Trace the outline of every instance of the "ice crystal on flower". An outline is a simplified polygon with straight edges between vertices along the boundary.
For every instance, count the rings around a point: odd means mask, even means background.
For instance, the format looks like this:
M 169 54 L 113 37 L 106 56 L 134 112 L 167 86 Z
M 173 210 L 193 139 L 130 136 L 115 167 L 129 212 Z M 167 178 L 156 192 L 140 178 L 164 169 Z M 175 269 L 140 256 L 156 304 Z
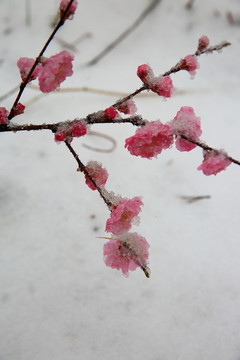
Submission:
M 140 198 L 139 197 L 135 197 L 132 199 L 121 199 L 116 206 L 114 206 L 111 212 L 110 217 L 107 221 L 106 224 L 106 231 L 111 233 L 115 235 L 118 235 L 129 230 L 131 227 L 133 222 L 137 217 L 140 211 L 141 211 L 141 207 L 143 204 Z
M 143 126 L 137 129 L 136 133 L 132 137 L 125 139 L 125 146 L 132 155 L 139 156 L 150 159 L 156 156 L 162 152 L 162 150 L 171 147 L 173 140 L 173 135 L 170 126 L 167 124 L 162 124 L 159 120 L 154 122 L 150 122 Z
M 19 69 L 22 80 L 25 81 L 31 69 L 35 62 L 35 60 L 31 58 L 23 57 L 22 57 L 17 61 L 17 65 Z M 31 75 L 29 81 L 36 79 L 41 69 L 41 64 L 38 64 Z
M 196 71 L 199 66 L 196 56 L 192 55 L 187 55 L 186 57 L 181 60 L 180 67 L 181 70 L 185 70 L 189 72 L 192 76 L 196 74 Z
M 103 252 L 104 256 L 104 260 L 106 265 L 112 267 L 113 269 L 122 270 L 123 274 L 127 276 L 129 272 L 134 270 L 138 267 L 142 268 L 147 276 L 149 277 L 149 272 L 147 266 L 147 262 L 149 255 L 149 244 L 145 238 L 136 233 L 126 233 L 118 237 L 112 237 L 104 246 Z
M 63 140 L 72 141 L 73 136 L 74 137 L 79 137 L 84 136 L 87 132 L 88 130 L 86 122 L 82 119 L 74 119 L 76 120 L 64 122 L 59 125 L 57 130 L 55 134 L 55 141 L 58 142 L 65 141 Z
M 40 90 L 43 92 L 50 92 L 56 90 L 65 79 L 73 74 L 72 67 L 72 62 L 74 58 L 69 52 L 65 50 L 53 56 L 42 61 L 42 69 L 38 77 Z
M 202 163 L 197 169 L 202 171 L 205 175 L 215 175 L 220 172 L 226 169 L 231 163 L 232 162 L 228 159 L 227 154 L 222 151 L 205 151 L 204 154 L 204 159 Z
M 98 187 L 100 187 L 106 184 L 108 177 L 108 173 L 106 169 L 102 167 L 101 163 L 100 163 L 96 161 L 89 161 L 86 166 L 86 169 L 88 173 L 95 182 Z M 96 190 L 96 187 L 91 180 L 86 174 L 85 176 L 86 180 L 85 181 L 89 188 L 93 190 Z
M 196 147 L 196 145 L 186 140 L 181 138 L 181 134 L 182 135 L 190 139 L 190 140 L 197 141 L 202 133 L 200 119 L 199 117 L 196 117 L 194 111 L 192 107 L 184 106 L 179 110 L 173 120 L 169 122 L 170 128 L 171 126 L 172 131 L 176 137 L 176 148 L 180 151 L 189 151 Z

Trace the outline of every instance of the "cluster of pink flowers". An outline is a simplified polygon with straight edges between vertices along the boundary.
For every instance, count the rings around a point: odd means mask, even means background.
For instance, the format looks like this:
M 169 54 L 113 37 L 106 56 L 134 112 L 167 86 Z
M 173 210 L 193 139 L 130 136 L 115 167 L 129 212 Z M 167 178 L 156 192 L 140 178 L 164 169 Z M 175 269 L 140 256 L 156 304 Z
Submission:
M 101 187 L 106 184 L 108 177 L 108 173 L 106 169 L 102 167 L 101 163 L 100 163 L 96 161 L 89 161 L 86 166 L 86 170 L 90 176 L 95 182 L 98 187 Z M 89 188 L 93 190 L 96 190 L 96 187 L 89 177 L 85 175 L 85 181 Z
M 68 19 L 72 20 L 75 12 L 78 5 L 78 2 L 75 0 L 74 0 L 71 5 L 64 17 L 64 20 Z M 60 13 L 60 17 L 62 18 L 66 9 L 70 2 L 70 0 L 61 0 L 60 6 L 59 9 Z
M 120 269 L 126 276 L 130 270 L 134 270 L 138 267 L 141 267 L 147 276 L 147 264 L 149 243 L 148 245 L 146 239 L 136 233 L 130 233 L 128 232 L 133 224 L 138 220 L 138 215 L 143 204 L 139 197 L 135 197 L 132 199 L 120 199 L 117 204 L 112 210 L 109 218 L 106 223 L 106 231 L 113 234 L 112 238 L 104 245 L 104 256 L 106 265 L 116 269 Z
M 74 137 L 79 137 L 84 136 L 87 132 L 88 130 L 86 122 L 82 119 L 74 119 L 76 120 L 64 122 L 58 126 L 58 128 L 55 134 L 55 141 L 57 142 L 61 142 L 66 140 L 70 143 Z
M 160 154 L 162 150 L 170 148 L 175 140 L 175 146 L 180 151 L 190 151 L 198 145 L 195 143 L 200 141 L 200 137 L 202 133 L 201 127 L 200 118 L 196 116 L 192 107 L 185 106 L 180 108 L 173 120 L 164 125 L 160 121 L 148 122 L 142 127 L 137 129 L 134 135 L 125 140 L 125 146 L 132 155 L 139 156 L 150 159 Z M 215 175 L 231 164 L 231 160 L 228 158 L 227 154 L 222 151 L 204 151 L 204 159 L 202 164 L 198 168 L 198 170 L 202 170 L 205 175 Z
M 157 77 L 156 76 L 155 77 L 152 69 L 148 64 L 145 64 L 138 66 L 137 73 L 138 76 L 147 87 L 151 90 L 156 93 L 160 96 L 167 97 L 171 97 L 173 92 L 173 85 L 170 76 L 163 76 L 161 75 Z
M 8 124 L 8 120 L 9 112 L 5 107 L 0 107 L 0 124 Z M 12 113 L 12 117 L 14 117 L 16 116 L 24 113 L 25 107 L 23 104 L 19 103 L 17 103 L 15 107 L 13 109 Z
M 66 50 L 59 53 L 48 58 L 43 58 L 40 64 L 37 65 L 32 74 L 29 80 L 30 81 L 38 78 L 39 83 L 39 87 L 42 92 L 50 92 L 56 90 L 65 79 L 73 74 L 72 67 L 72 62 L 75 58 Z M 22 80 L 25 81 L 35 61 L 34 59 L 26 58 L 20 58 L 17 63 L 20 73 Z
M 215 175 L 220 172 L 226 169 L 231 163 L 227 155 L 224 151 L 216 151 L 212 150 L 214 151 L 204 151 L 204 159 L 202 163 L 197 169 L 202 171 L 205 175 Z

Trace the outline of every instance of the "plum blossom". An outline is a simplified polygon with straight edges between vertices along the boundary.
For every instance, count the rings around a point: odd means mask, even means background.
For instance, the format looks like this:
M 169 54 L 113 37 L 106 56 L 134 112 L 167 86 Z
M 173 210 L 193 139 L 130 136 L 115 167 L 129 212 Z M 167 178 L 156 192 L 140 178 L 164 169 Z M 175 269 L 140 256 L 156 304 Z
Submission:
M 231 163 L 226 153 L 222 151 L 218 151 L 212 150 L 214 151 L 204 151 L 204 159 L 202 163 L 197 169 L 198 170 L 202 170 L 203 173 L 208 176 L 211 175 L 215 175 L 220 172 L 226 169 Z
M 132 199 L 121 199 L 116 206 L 114 206 L 111 212 L 110 217 L 107 221 L 106 224 L 106 231 L 111 233 L 115 235 L 119 235 L 127 231 L 131 228 L 133 221 L 136 220 L 138 215 L 141 210 L 141 207 L 143 204 L 140 198 L 141 197 L 135 197 Z
M 132 100 L 128 100 L 124 102 L 119 105 L 118 108 L 119 111 L 125 114 L 134 114 L 137 110 L 137 108 L 135 102 Z
M 138 266 L 142 269 L 147 277 L 150 277 L 150 272 L 147 266 L 147 262 L 149 255 L 149 244 L 145 238 L 136 233 L 125 233 L 118 237 L 114 236 L 104 245 L 103 251 L 105 264 L 110 267 L 114 269 L 121 270 L 126 277 L 130 271 L 134 271 Z
M 74 0 L 70 7 L 68 11 L 65 15 L 64 20 L 68 19 L 72 20 L 75 12 L 78 5 L 78 2 L 75 0 Z M 59 6 L 60 13 L 60 17 L 63 17 L 63 15 L 67 7 L 70 2 L 70 0 L 61 0 L 60 7 Z
M 83 119 L 75 119 L 75 120 L 62 123 L 59 125 L 57 130 L 55 134 L 55 141 L 57 142 L 61 142 L 66 140 L 68 141 L 72 141 L 73 137 L 79 137 L 84 136 L 87 132 L 88 131 L 87 124 Z
M 65 50 L 49 58 L 44 59 L 42 62 L 42 69 L 38 76 L 39 83 L 39 87 L 42 92 L 50 92 L 56 90 L 65 79 L 73 74 L 72 67 L 72 62 L 75 57 Z
M 198 41 L 198 51 L 202 51 L 206 49 L 209 45 L 210 42 L 208 37 L 204 35 L 200 37 Z
M 22 57 L 17 61 L 17 65 L 19 69 L 22 80 L 23 81 L 25 81 L 31 69 L 35 62 L 35 59 L 24 57 Z M 37 78 L 41 69 L 41 64 L 38 64 L 31 75 L 29 82 Z
M 173 92 L 173 84 L 171 79 L 170 76 L 161 76 L 163 75 L 157 76 L 159 77 L 154 76 L 153 70 L 151 68 L 148 64 L 144 64 L 139 66 L 138 65 L 137 74 L 139 77 L 148 88 L 159 95 L 160 96 L 167 97 L 171 97 Z
M 184 106 L 179 110 L 173 120 L 169 121 L 169 125 L 176 138 L 176 144 L 175 142 L 176 148 L 180 151 L 189 151 L 196 147 L 196 145 L 186 140 L 181 138 L 181 134 L 191 140 L 195 141 L 199 140 L 199 138 L 202 132 L 201 127 L 200 118 L 195 116 L 194 111 L 192 107 Z
M 180 63 L 180 68 L 181 70 L 185 70 L 189 72 L 193 77 L 196 73 L 197 68 L 199 68 L 199 63 L 198 65 L 197 57 L 193 55 L 188 55 L 182 59 Z
M 168 124 L 164 124 L 159 121 L 149 122 L 145 125 L 137 129 L 135 135 L 125 140 L 125 146 L 132 155 L 139 156 L 150 159 L 156 156 L 161 153 L 163 149 L 170 148 L 173 143 L 173 134 L 171 129 Z
M 0 124 L 7 124 L 8 122 L 8 117 L 9 113 L 7 109 L 4 107 L 0 107 Z
M 118 111 L 114 108 L 112 107 L 108 107 L 110 108 L 106 108 L 104 111 L 104 115 L 108 118 L 106 119 L 112 120 L 118 117 L 119 115 Z
M 12 117 L 19 115 L 24 113 L 25 107 L 23 104 L 19 103 L 18 102 L 14 108 L 13 107 Z
M 108 177 L 108 173 L 106 169 L 102 167 L 101 163 L 100 163 L 96 161 L 89 161 L 86 166 L 86 169 L 88 173 L 95 182 L 98 187 L 100 187 L 106 184 Z M 86 180 L 85 181 L 89 188 L 93 190 L 96 190 L 96 187 L 88 176 L 85 175 Z

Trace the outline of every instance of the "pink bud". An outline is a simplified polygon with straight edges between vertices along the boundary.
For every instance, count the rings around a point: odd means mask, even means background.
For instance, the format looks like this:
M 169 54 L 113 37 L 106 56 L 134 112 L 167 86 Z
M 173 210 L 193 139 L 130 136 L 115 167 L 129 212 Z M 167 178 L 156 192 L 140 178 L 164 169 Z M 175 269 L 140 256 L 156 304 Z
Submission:
M 210 42 L 208 37 L 203 35 L 203 36 L 200 37 L 198 41 L 198 51 L 200 51 L 200 52 L 204 50 L 208 47 Z
M 70 7 L 68 11 L 65 15 L 64 20 L 69 19 L 71 20 L 72 19 L 78 5 L 78 2 L 75 0 L 74 0 Z M 60 9 L 60 17 L 62 17 L 70 1 L 71 0 L 61 0 L 60 6 L 59 11 Z
M 101 163 L 100 163 L 96 161 L 89 161 L 86 166 L 86 169 L 89 174 L 91 177 L 95 182 L 98 187 L 100 187 L 106 184 L 108 177 L 108 173 L 106 169 L 102 167 Z M 90 189 L 95 190 L 97 189 L 89 177 L 85 175 L 86 180 L 86 184 L 88 185 Z
M 189 72 L 191 75 L 195 75 L 196 73 L 196 69 L 200 67 L 199 66 L 196 56 L 192 55 L 189 55 L 187 56 L 181 60 L 180 67 L 181 70 L 185 70 Z
M 215 175 L 220 172 L 226 169 L 231 163 L 232 162 L 228 159 L 227 154 L 222 151 L 205 151 L 204 154 L 204 159 L 202 163 L 197 169 L 198 170 L 202 170 L 205 175 Z
M 8 117 L 9 113 L 7 109 L 4 107 L 0 107 L 0 124 L 7 124 L 8 122 Z
M 110 120 L 112 120 L 116 118 L 119 114 L 117 110 L 115 108 L 111 107 L 104 110 L 104 112 L 105 116 Z

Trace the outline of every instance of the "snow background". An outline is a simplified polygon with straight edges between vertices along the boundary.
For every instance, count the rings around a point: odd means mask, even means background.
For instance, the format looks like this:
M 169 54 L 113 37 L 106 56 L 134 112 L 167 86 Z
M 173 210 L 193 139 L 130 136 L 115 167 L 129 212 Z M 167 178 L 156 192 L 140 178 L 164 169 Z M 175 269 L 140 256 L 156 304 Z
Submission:
M 90 159 L 101 161 L 110 174 L 107 188 L 127 197 L 142 196 L 144 204 L 139 227 L 132 228 L 148 239 L 151 247 L 150 264 L 152 275 L 148 280 L 139 269 L 126 278 L 119 272 L 106 267 L 102 258 L 103 240 L 95 237 L 106 236 L 104 228 L 109 212 L 99 196 L 85 186 L 82 176 L 76 172 L 76 163 L 64 145 L 56 145 L 50 132 L 1 134 L 0 181 L 0 360 L 84 360 L 91 359 L 144 360 L 240 360 L 240 285 L 239 188 L 240 170 L 235 164 L 215 177 L 207 177 L 195 170 L 202 160 L 201 149 L 196 149 L 189 153 L 181 153 L 173 148 L 152 161 L 133 157 L 123 148 L 125 138 L 131 136 L 135 130 L 131 125 L 98 125 L 91 129 L 111 135 L 117 142 L 117 148 L 111 153 L 91 152 L 83 144 L 108 149 L 109 143 L 92 135 L 72 142 L 84 164 Z M 66 23 L 56 36 L 69 42 L 90 31 L 91 36 L 80 43 L 75 58 L 75 75 L 67 80 L 61 87 L 79 87 L 84 86 L 129 93 L 141 86 L 136 74 L 137 65 L 148 62 L 156 73 L 164 73 L 182 57 L 195 51 L 198 38 L 203 34 L 208 35 L 213 45 L 227 39 L 233 45 L 216 54 L 200 56 L 200 67 L 194 80 L 185 71 L 172 76 L 177 91 L 174 97 L 166 101 L 156 96 L 140 97 L 136 99 L 139 113 L 146 119 L 168 121 L 173 118 L 181 106 L 193 106 L 197 115 L 202 118 L 203 140 L 210 145 L 224 149 L 233 157 L 240 158 L 239 123 L 240 68 L 239 63 L 239 26 L 230 25 L 226 17 L 227 10 L 240 17 L 240 0 L 196 1 L 191 11 L 185 9 L 186 0 L 162 0 L 153 13 L 123 42 L 95 66 L 85 67 L 87 63 L 133 22 L 147 5 L 148 0 L 81 0 L 74 21 Z M 31 0 L 31 25 L 26 25 L 25 1 L 0 0 L 0 96 L 15 87 L 20 81 L 16 61 L 21 56 L 35 57 L 50 33 L 50 24 L 58 6 L 58 1 Z M 84 116 L 90 112 L 105 108 L 115 102 L 118 97 L 80 92 L 65 93 L 60 91 L 43 97 L 29 105 L 24 115 L 15 119 L 17 123 L 38 123 L 62 121 Z M 210 194 L 211 198 L 189 204 L 180 197 Z M 64 49 L 56 39 L 45 53 L 50 56 Z M 25 104 L 39 94 L 34 90 L 28 89 L 21 100 Z M 10 107 L 15 96 L 11 96 L 1 102 L 0 106 Z

